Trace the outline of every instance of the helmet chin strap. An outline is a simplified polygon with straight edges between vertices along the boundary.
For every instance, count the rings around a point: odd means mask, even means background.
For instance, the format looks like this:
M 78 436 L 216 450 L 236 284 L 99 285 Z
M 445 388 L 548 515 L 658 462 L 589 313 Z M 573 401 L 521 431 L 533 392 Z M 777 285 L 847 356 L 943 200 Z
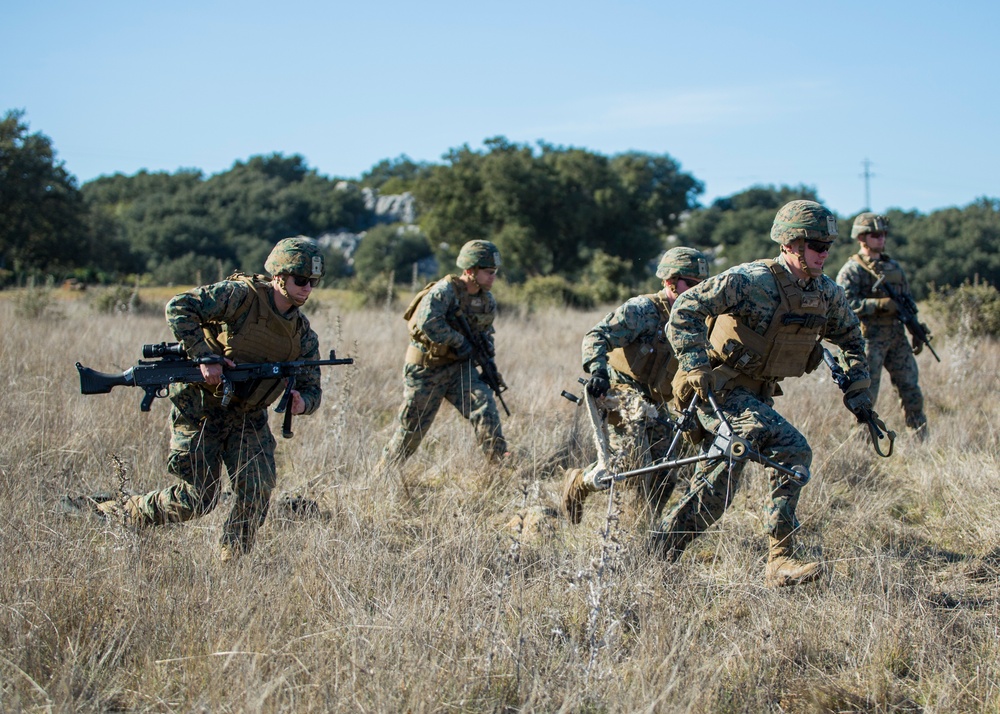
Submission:
M 274 278 L 274 283 L 275 287 L 278 291 L 288 302 L 297 307 L 302 307 L 306 301 L 300 299 L 296 299 L 290 295 L 287 289 L 287 285 L 288 275 L 279 275 Z
M 468 275 L 471 280 L 471 283 L 474 284 L 479 292 L 489 292 L 490 288 L 479 282 L 478 277 L 479 268 L 471 268 L 465 269 L 464 274 Z
M 804 242 L 793 252 L 798 256 L 800 269 L 804 271 L 810 278 L 817 278 L 823 274 L 823 268 L 812 268 L 808 266 L 805 256 L 805 246 Z

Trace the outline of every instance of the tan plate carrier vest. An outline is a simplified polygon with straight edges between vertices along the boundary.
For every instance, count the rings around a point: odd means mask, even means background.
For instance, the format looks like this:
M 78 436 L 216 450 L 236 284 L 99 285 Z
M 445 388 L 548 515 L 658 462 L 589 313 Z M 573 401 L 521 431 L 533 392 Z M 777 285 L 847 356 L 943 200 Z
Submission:
M 439 281 L 432 281 L 416 294 L 404 312 L 403 317 L 408 323 L 408 330 L 410 338 L 424 347 L 424 351 L 412 343 L 408 345 L 405 360 L 407 364 L 415 364 L 426 367 L 435 367 L 457 362 L 457 356 L 450 346 L 431 341 L 417 326 L 417 308 L 422 300 Z M 488 326 L 485 320 L 488 302 L 484 294 L 470 295 L 465 284 L 459 276 L 449 275 L 441 280 L 450 280 L 459 304 L 459 309 L 467 318 L 472 330 L 485 330 Z
M 778 394 L 777 382 L 786 377 L 801 376 L 816 359 L 815 353 L 824 334 L 829 306 L 827 298 L 821 291 L 807 291 L 800 287 L 786 269 L 772 259 L 763 261 L 775 279 L 781 302 L 763 335 L 752 330 L 730 314 L 716 316 L 710 328 L 709 338 L 712 348 L 709 354 L 716 377 L 716 390 L 722 392 L 740 385 L 766 398 Z
M 204 327 L 206 342 L 215 353 L 223 355 L 238 363 L 269 362 L 297 360 L 301 355 L 301 342 L 303 334 L 303 322 L 299 313 L 291 321 L 278 314 L 273 307 L 269 294 L 270 284 L 264 277 L 235 273 L 227 279 L 242 282 L 251 288 L 250 294 L 234 315 L 232 322 L 237 325 L 245 314 L 246 318 L 234 334 L 227 325 L 212 323 Z M 234 406 L 242 411 L 254 411 L 268 406 L 278 399 L 285 387 L 285 379 L 268 379 L 237 384 Z M 217 388 L 216 396 L 221 396 L 221 388 Z
M 637 341 L 623 347 L 613 349 L 608 355 L 608 363 L 616 371 L 626 375 L 647 388 L 653 400 L 659 403 L 666 403 L 671 399 L 672 393 L 671 382 L 678 368 L 678 362 L 666 338 L 665 327 L 669 319 L 670 305 L 665 295 L 661 293 L 642 295 L 650 300 L 657 310 L 659 321 L 656 330 L 656 335 L 652 343 Z
M 880 265 L 877 269 L 873 260 L 857 252 L 851 258 L 876 280 L 884 276 L 884 282 L 890 285 L 896 293 L 902 295 L 907 290 L 903 271 L 894 261 L 890 261 L 887 255 L 883 254 L 885 260 L 880 261 Z M 862 328 L 867 324 L 873 324 L 886 325 L 895 323 L 899 320 L 895 314 L 879 313 L 881 314 L 867 315 L 862 318 Z M 886 298 L 888 294 L 880 289 L 869 293 L 871 298 Z

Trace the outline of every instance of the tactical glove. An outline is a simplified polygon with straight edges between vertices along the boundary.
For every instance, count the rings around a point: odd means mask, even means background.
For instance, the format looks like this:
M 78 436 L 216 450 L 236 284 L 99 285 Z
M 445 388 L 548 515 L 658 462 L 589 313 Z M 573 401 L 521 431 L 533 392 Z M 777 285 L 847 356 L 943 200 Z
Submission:
M 470 342 L 466 338 L 460 346 L 454 349 L 455 355 L 459 361 L 464 361 L 470 359 L 473 354 L 473 348 Z
M 852 390 L 853 385 L 849 385 L 848 389 L 844 396 L 843 401 L 846 407 L 860 420 L 864 420 L 872 411 L 873 406 L 868 389 L 862 386 Z
M 712 371 L 706 364 L 691 371 L 678 371 L 671 383 L 675 407 L 680 411 L 687 407 L 692 397 L 696 392 L 702 399 L 707 399 L 708 391 L 714 387 L 714 375 Z
M 685 380 L 693 392 L 697 394 L 702 400 L 707 400 L 709 394 L 712 390 L 714 386 L 714 372 L 706 365 L 694 369 L 690 371 L 685 372 Z
M 596 398 L 602 398 L 608 393 L 610 386 L 609 373 L 604 368 L 598 368 L 592 372 L 591 376 L 586 386 L 587 391 Z
M 876 313 L 882 315 L 893 315 L 897 313 L 898 309 L 896 303 L 892 298 L 886 297 L 876 298 Z

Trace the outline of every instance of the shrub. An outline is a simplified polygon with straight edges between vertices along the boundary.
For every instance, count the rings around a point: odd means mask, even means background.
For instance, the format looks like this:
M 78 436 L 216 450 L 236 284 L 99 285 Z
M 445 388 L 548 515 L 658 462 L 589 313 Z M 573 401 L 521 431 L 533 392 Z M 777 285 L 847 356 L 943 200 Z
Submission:
M 105 289 L 96 291 L 91 302 L 92 307 L 99 313 L 135 313 L 141 310 L 143 306 L 137 288 L 133 288 L 123 285 L 115 285 Z
M 1000 337 L 1000 292 L 992 285 L 978 281 L 971 283 L 967 281 L 957 288 L 947 287 L 933 290 L 927 301 L 928 310 L 933 315 L 938 317 L 946 335 L 957 335 L 963 337 L 984 337 L 995 338 Z
M 633 295 L 630 278 L 633 266 L 632 261 L 626 260 L 619 257 L 610 255 L 602 251 L 596 251 L 584 272 L 582 283 L 591 299 L 597 303 L 623 302 Z M 583 291 L 579 286 L 576 291 L 578 295 Z
M 356 308 L 363 307 L 384 307 L 391 310 L 397 303 L 397 296 L 395 279 L 393 273 L 385 272 L 366 280 L 357 275 L 351 283 L 351 291 L 355 300 L 351 306 Z
M 564 277 L 556 275 L 530 277 L 520 288 L 520 302 L 530 309 L 536 309 L 546 307 L 566 307 L 589 308 L 594 305 L 594 299 L 590 293 L 577 289 Z
M 57 317 L 62 316 L 55 310 L 53 288 L 54 282 L 50 275 L 43 285 L 38 285 L 34 277 L 29 278 L 28 282 L 24 289 L 18 293 L 15 299 L 16 314 L 22 317 L 30 319 L 38 319 L 44 316 Z

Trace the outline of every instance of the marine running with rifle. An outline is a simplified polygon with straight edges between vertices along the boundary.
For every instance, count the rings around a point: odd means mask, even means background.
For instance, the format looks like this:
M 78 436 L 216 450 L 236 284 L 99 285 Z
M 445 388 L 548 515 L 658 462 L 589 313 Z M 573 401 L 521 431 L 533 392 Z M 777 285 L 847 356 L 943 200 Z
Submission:
M 82 395 L 108 394 L 116 386 L 141 387 L 145 392 L 139 409 L 144 412 L 149 411 L 154 398 L 167 398 L 170 385 L 181 383 L 203 383 L 205 379 L 200 367 L 204 364 L 223 364 L 221 406 L 228 407 L 234 396 L 248 396 L 262 380 L 283 380 L 286 386 L 274 412 L 284 414 L 282 436 L 290 439 L 293 435 L 291 429 L 292 411 L 288 406 L 297 377 L 308 369 L 325 366 L 354 364 L 352 358 L 338 359 L 332 349 L 328 360 L 303 360 L 236 364 L 218 355 L 212 355 L 196 359 L 188 359 L 181 343 L 144 344 L 142 350 L 144 359 L 120 374 L 109 374 L 96 371 L 77 362 Z

